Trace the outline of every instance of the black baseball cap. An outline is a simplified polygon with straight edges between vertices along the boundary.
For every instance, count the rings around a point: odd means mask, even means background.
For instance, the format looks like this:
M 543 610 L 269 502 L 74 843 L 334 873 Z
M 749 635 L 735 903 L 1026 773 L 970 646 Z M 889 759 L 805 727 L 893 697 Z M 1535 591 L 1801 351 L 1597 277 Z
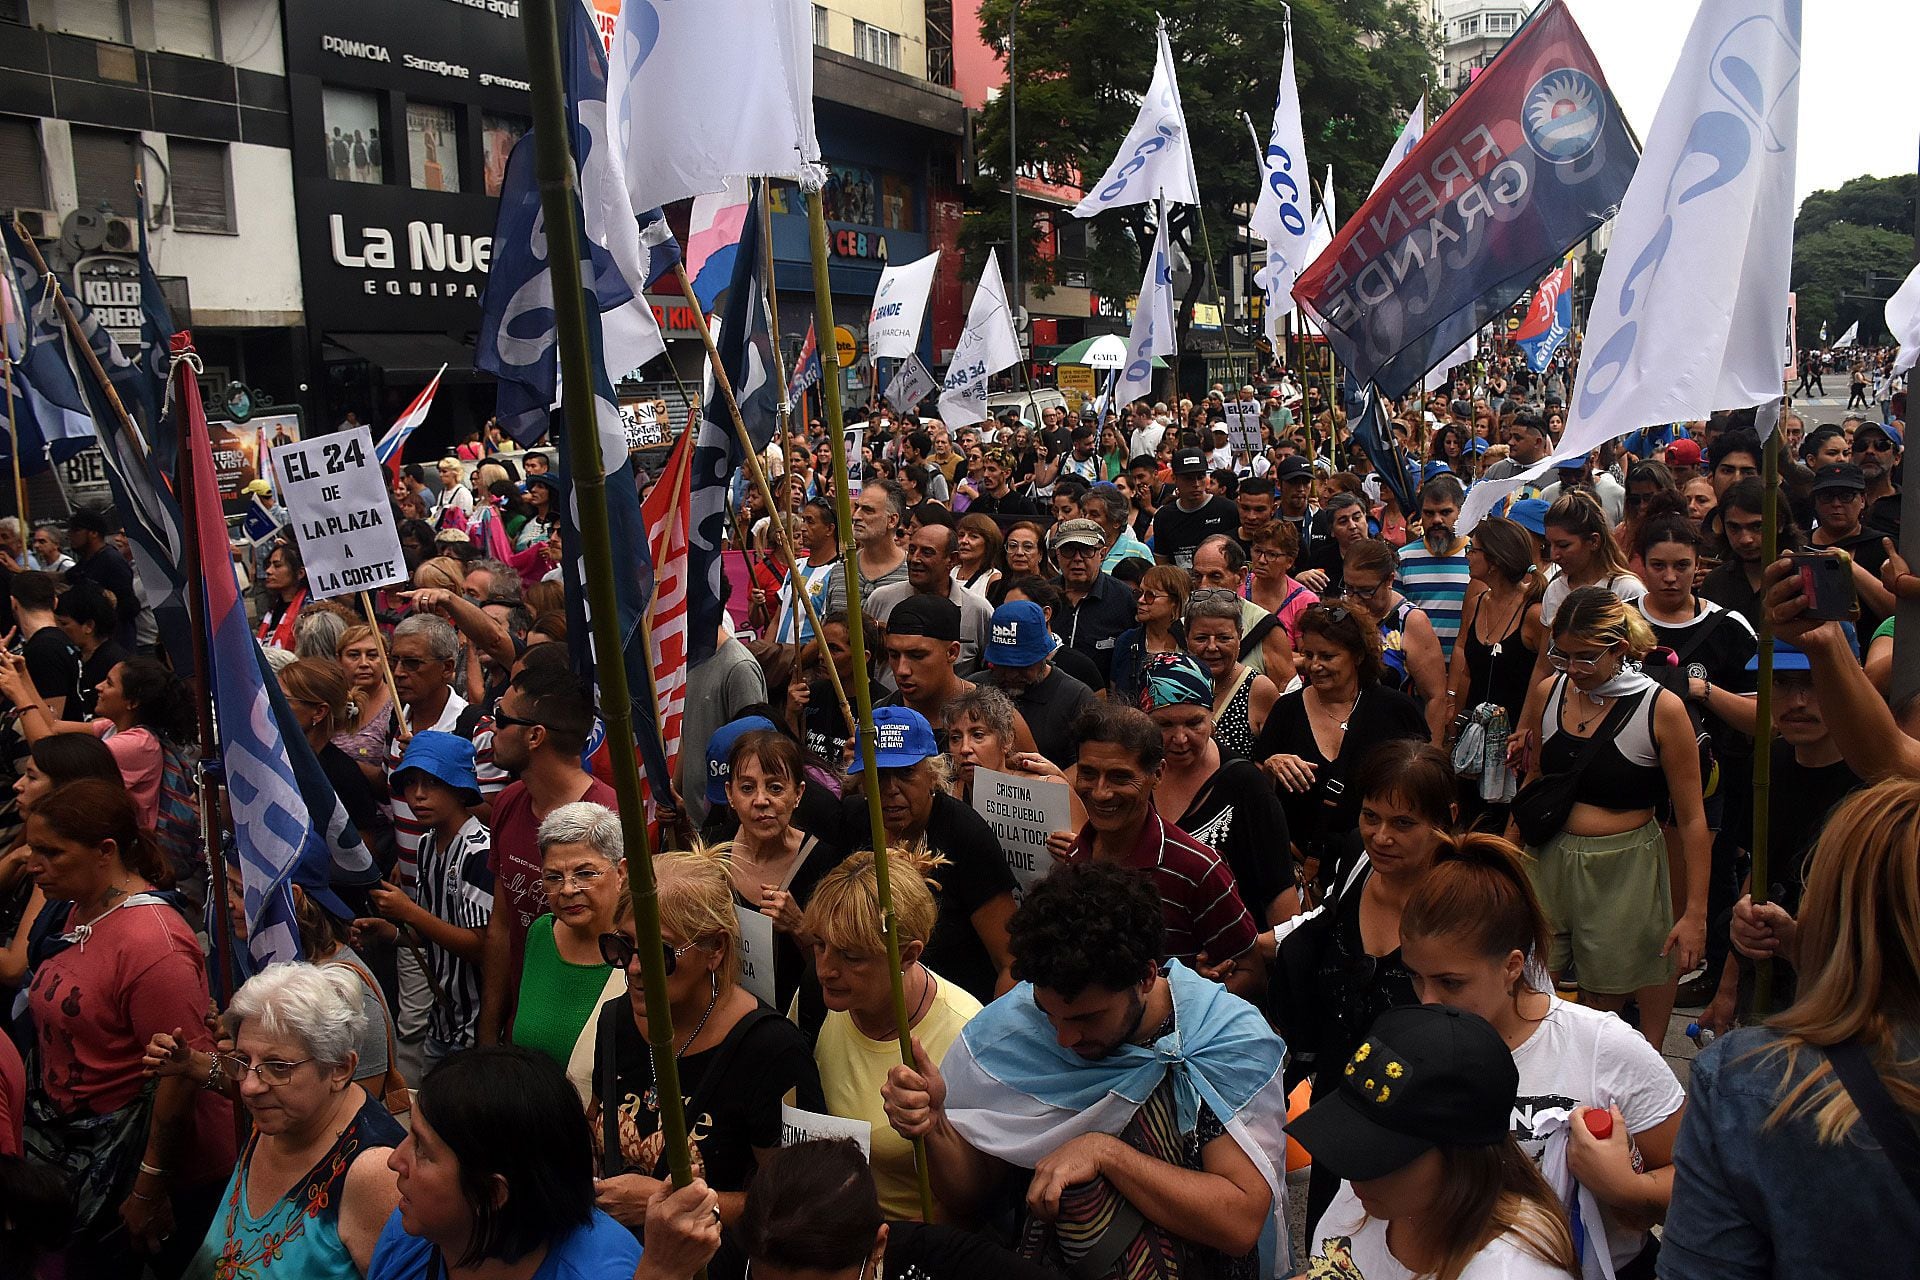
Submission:
M 1199 450 L 1190 448 L 1177 450 L 1172 458 L 1171 469 L 1174 475 L 1206 474 L 1208 467 L 1206 455 Z
M 1388 1176 L 1437 1146 L 1497 1146 L 1508 1140 L 1510 1118 L 1518 1087 L 1517 1067 L 1504 1041 L 1489 1023 L 1471 1012 L 1435 1005 L 1394 1008 L 1379 1015 L 1341 1073 L 1335 1091 L 1314 1103 L 1288 1130 L 1314 1158 L 1343 1180 L 1360 1181 Z
M 1310 478 L 1311 468 L 1307 461 L 1297 455 L 1288 455 L 1278 460 L 1273 466 L 1271 474 L 1276 482 Z
M 1864 473 L 1856 464 L 1841 462 L 1821 467 L 1816 471 L 1811 489 L 1812 493 L 1817 494 L 1823 491 L 1838 490 L 1864 491 L 1866 484 Z
M 960 607 L 947 598 L 924 594 L 913 594 L 896 604 L 886 622 L 886 631 L 892 635 L 916 635 L 943 641 L 958 641 L 961 635 L 962 613 Z

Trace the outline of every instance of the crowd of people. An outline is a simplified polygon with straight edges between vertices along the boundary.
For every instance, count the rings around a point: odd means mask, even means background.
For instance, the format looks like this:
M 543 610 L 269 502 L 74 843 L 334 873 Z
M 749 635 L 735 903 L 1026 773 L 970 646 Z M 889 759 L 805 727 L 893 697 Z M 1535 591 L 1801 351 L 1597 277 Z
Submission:
M 193 698 L 163 660 L 112 522 L 90 511 L 30 532 L 0 520 L 11 645 L 0 657 L 1 743 L 16 778 L 0 806 L 0 975 L 12 1012 L 0 1049 L 0 1274 L 53 1278 L 730 1277 L 1458 1277 L 1843 1276 L 1920 1228 L 1912 1138 L 1920 1012 L 1920 716 L 1892 691 L 1895 604 L 1920 590 L 1898 547 L 1904 404 L 1816 425 L 1786 409 L 1776 494 L 1750 411 L 1639 432 L 1524 487 L 1463 536 L 1465 492 L 1549 455 L 1572 374 L 1496 354 L 1391 417 L 1418 484 L 1403 504 L 1320 397 L 1286 372 L 1103 420 L 1053 409 L 960 428 L 878 406 L 867 420 L 845 547 L 822 427 L 798 420 L 764 452 L 777 511 L 743 481 L 729 531 L 750 583 L 688 681 L 679 770 L 659 796 L 658 940 L 640 935 L 593 696 L 570 656 L 553 460 L 487 431 L 435 466 L 405 466 L 391 496 L 411 579 L 364 613 L 311 597 L 297 544 L 284 530 L 240 551 L 263 649 L 300 731 L 382 869 L 377 886 L 295 889 L 301 960 L 254 972 L 218 1003 L 217 897 L 245 932 L 239 875 L 214 886 L 196 831 Z M 1071 819 L 1046 837 L 1051 869 L 1023 880 L 975 800 L 983 769 L 1057 787 Z M 1751 884 L 1762 623 L 1773 639 L 1765 884 Z M 659 1092 L 668 1054 L 683 1096 L 694 1181 L 674 1188 Z M 1804 564 L 1828 556 L 1857 605 L 1845 622 L 1811 606 Z M 1679 1010 L 1713 1044 L 1681 1075 L 1664 1055 Z M 638 960 L 659 945 L 668 1008 L 650 1010 Z M 1783 558 L 1767 563 L 1759 528 L 1772 501 Z

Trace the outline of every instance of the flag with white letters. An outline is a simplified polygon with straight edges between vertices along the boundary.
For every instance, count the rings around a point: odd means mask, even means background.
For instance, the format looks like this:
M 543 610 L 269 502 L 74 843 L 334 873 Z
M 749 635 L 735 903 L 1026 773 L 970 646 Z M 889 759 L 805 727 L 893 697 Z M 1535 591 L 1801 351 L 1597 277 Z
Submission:
M 1127 354 L 1116 381 L 1111 402 L 1117 409 L 1149 395 L 1152 387 L 1154 357 L 1173 353 L 1173 303 L 1166 203 L 1161 202 L 1153 252 L 1144 274 L 1130 331 Z
M 1290 20 L 1287 25 L 1279 90 L 1270 135 L 1261 162 L 1261 187 L 1250 220 L 1250 229 L 1266 242 L 1266 264 L 1256 281 L 1266 295 L 1264 318 L 1267 337 L 1277 348 L 1280 343 L 1279 322 L 1290 305 L 1289 290 L 1307 263 L 1309 243 L 1314 235 L 1313 211 L 1296 79 Z
M 1019 362 L 1020 352 L 995 249 L 991 250 L 970 306 L 967 325 L 949 365 L 939 402 L 939 417 L 952 427 L 982 421 L 987 417 L 988 384 L 992 375 Z

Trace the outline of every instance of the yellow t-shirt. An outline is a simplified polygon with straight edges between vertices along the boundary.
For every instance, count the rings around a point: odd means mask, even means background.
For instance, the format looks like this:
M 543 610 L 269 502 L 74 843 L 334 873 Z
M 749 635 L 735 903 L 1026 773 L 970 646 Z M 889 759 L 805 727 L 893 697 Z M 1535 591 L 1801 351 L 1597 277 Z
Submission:
M 816 1041 L 815 1054 L 827 1111 L 837 1117 L 867 1121 L 871 1126 L 871 1163 L 883 1212 L 888 1220 L 919 1220 L 920 1204 L 911 1143 L 893 1130 L 887 1119 L 880 1091 L 889 1070 L 901 1060 L 897 1040 L 872 1041 L 855 1027 L 849 1013 L 829 1012 Z M 958 985 L 933 975 L 937 985 L 927 1013 L 912 1031 L 932 1060 L 939 1063 L 966 1024 L 983 1006 Z

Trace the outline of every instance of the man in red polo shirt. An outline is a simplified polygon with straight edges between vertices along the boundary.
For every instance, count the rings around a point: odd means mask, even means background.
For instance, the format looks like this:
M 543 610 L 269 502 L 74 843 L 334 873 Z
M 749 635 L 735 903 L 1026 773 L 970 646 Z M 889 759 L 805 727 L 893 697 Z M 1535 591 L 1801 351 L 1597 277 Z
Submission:
M 1065 862 L 1098 861 L 1146 872 L 1161 899 L 1167 932 L 1166 954 L 1224 982 L 1230 991 L 1254 1000 L 1264 987 L 1264 969 L 1253 954 L 1257 930 L 1230 872 L 1215 852 L 1160 816 L 1152 799 L 1164 756 L 1159 727 L 1140 710 L 1100 701 L 1077 720 L 1074 735 L 1078 742 L 1076 788 L 1089 820 L 1078 834 L 1054 833 L 1050 845 Z

